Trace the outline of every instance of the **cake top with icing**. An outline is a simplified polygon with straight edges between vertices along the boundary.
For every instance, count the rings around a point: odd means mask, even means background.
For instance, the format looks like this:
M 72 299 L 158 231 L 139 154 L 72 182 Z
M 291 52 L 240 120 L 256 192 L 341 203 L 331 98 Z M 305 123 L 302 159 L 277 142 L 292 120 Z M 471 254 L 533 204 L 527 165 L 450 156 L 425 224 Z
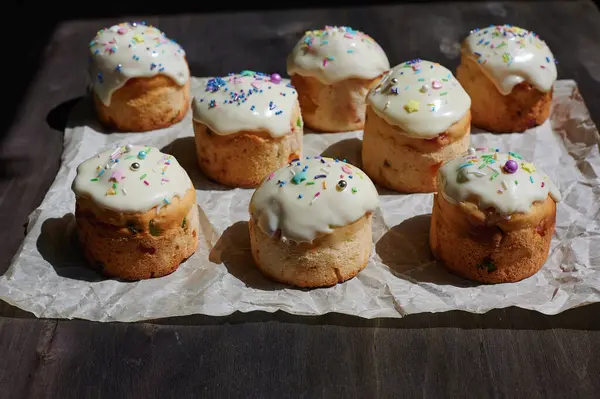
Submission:
M 371 90 L 367 97 L 367 101 L 376 113 L 388 123 L 399 127 L 405 131 L 407 135 L 422 138 L 432 138 L 446 131 L 449 127 L 463 118 L 470 108 L 471 99 L 449 70 L 437 63 L 416 59 L 399 64 L 386 74 L 379 85 Z
M 195 96 L 192 103 L 194 120 L 206 124 L 216 135 L 225 135 L 235 133 L 239 131 L 256 131 L 265 130 L 273 137 L 279 137 L 289 134 L 292 130 L 291 123 L 296 127 L 302 127 L 302 121 L 299 111 L 296 120 L 291 120 L 292 114 L 297 105 L 297 92 L 287 79 L 283 79 L 276 73 L 270 75 L 258 72 L 246 70 L 238 74 L 230 74 L 224 77 L 211 78 L 206 81 L 204 92 Z
M 104 208 L 122 212 L 145 212 L 155 207 L 161 207 L 170 203 L 175 196 L 182 198 L 188 189 L 193 189 L 193 184 L 185 171 L 174 157 L 163 153 L 153 147 L 127 144 L 106 150 L 80 164 L 77 169 L 77 175 L 73 183 L 72 188 L 77 197 L 88 196 L 98 205 Z
M 521 155 L 513 152 L 503 153 L 493 148 L 477 148 L 444 164 L 438 172 L 438 184 L 442 195 L 451 203 L 458 203 L 466 201 L 473 202 L 482 210 L 494 208 L 497 213 L 503 216 L 509 216 L 515 213 L 527 213 L 534 202 L 545 201 L 549 195 L 556 202 L 561 201 L 561 194 L 552 181 L 543 173 L 537 170 L 535 165 L 523 159 Z
M 179 44 L 168 38 L 158 29 L 148 25 L 144 22 L 133 22 L 131 23 L 123 23 L 98 31 L 95 37 L 89 44 L 91 57 L 89 71 L 93 89 L 101 101 L 108 106 L 113 93 L 125 84 L 130 78 L 145 77 L 150 77 L 160 74 L 166 75 L 180 85 L 184 85 L 188 80 L 190 75 L 184 51 Z
M 379 205 L 378 192 L 369 177 L 358 168 L 343 161 L 320 157 L 306 158 L 293 161 L 288 165 L 272 173 L 255 192 L 250 202 L 250 212 L 264 232 L 270 235 L 280 232 L 282 238 L 300 242 L 312 241 L 320 235 L 332 233 L 334 227 L 344 226 L 356 221 L 369 212 L 373 212 Z
M 473 30 L 464 42 L 463 49 L 466 55 L 476 60 L 484 72 L 493 82 L 501 93 L 505 95 L 509 94 L 516 85 L 526 81 L 542 92 L 550 91 L 557 77 L 556 60 L 546 44 L 537 34 L 515 26 L 507 25 L 492 26 L 485 28 Z
M 348 27 L 327 26 L 322 30 L 307 31 L 297 44 L 287 59 L 287 70 L 289 75 L 295 74 L 313 77 L 325 84 L 331 84 L 351 78 L 373 79 L 390 68 L 389 62 L 385 53 L 376 41 L 367 34 Z

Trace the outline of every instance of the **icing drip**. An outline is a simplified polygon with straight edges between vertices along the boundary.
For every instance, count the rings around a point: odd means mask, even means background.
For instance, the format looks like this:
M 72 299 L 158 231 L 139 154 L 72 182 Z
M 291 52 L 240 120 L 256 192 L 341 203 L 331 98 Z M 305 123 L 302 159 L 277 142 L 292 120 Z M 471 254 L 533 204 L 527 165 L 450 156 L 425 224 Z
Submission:
M 500 215 L 508 216 L 514 213 L 527 213 L 535 201 L 545 201 L 548 195 L 556 202 L 561 201 L 561 195 L 556 186 L 550 181 L 546 175 L 538 171 L 532 163 L 526 161 L 517 153 L 501 153 L 496 149 L 478 148 L 476 151 L 472 149 L 466 154 L 448 162 L 441 167 L 438 174 L 442 194 L 449 202 L 458 203 L 476 198 L 480 209 L 484 210 L 491 207 Z
M 397 126 L 406 131 L 408 135 L 426 139 L 434 137 L 444 132 L 451 126 L 465 116 L 471 106 L 471 99 L 449 70 L 439 64 L 417 59 L 400 64 L 386 74 L 379 85 L 370 91 L 367 97 L 367 101 L 374 111 L 389 124 Z
M 291 123 L 296 127 L 302 127 L 302 121 L 299 114 L 297 120 L 291 121 L 292 113 L 297 104 L 297 92 L 287 79 L 283 79 L 277 74 L 269 75 L 251 71 L 244 71 L 240 74 L 234 74 L 224 77 L 211 78 L 206 81 L 205 92 L 195 97 L 192 103 L 194 120 L 206 124 L 216 135 L 225 135 L 245 131 L 252 131 L 267 130 L 272 137 L 280 137 L 291 133 L 292 129 Z
M 556 62 L 550 50 L 544 41 L 537 35 L 524 29 L 509 25 L 492 26 L 486 28 L 473 30 L 464 42 L 463 50 L 466 55 L 477 61 L 484 72 L 493 82 L 503 95 L 508 95 L 516 85 L 525 81 L 529 83 L 542 92 L 550 91 L 557 77 Z
M 110 149 L 102 152 L 80 164 L 77 169 L 77 175 L 73 183 L 72 189 L 77 197 L 88 196 L 99 206 L 121 212 L 145 212 L 156 206 L 161 207 L 170 203 L 175 195 L 182 199 L 188 189 L 193 188 L 192 182 L 185 171 L 173 156 L 162 153 L 154 147 L 129 145 Z
M 188 81 L 190 75 L 184 51 L 180 46 L 155 27 L 149 26 L 143 23 L 122 23 L 99 31 L 96 36 L 90 43 L 91 60 L 89 70 L 93 89 L 99 98 L 106 106 L 110 105 L 111 97 L 113 93 L 124 85 L 130 78 L 145 77 L 150 77 L 160 74 L 166 75 L 182 86 Z
M 255 192 L 250 203 L 250 212 L 267 234 L 274 235 L 278 230 L 283 238 L 299 242 L 311 241 L 321 234 L 331 233 L 333 228 L 347 225 L 358 220 L 368 212 L 373 212 L 379 203 L 377 190 L 369 178 L 358 168 L 344 162 L 327 158 L 313 157 L 302 160 L 297 160 L 271 174 Z
M 348 27 L 327 26 L 322 30 L 307 31 L 303 37 L 296 45 L 287 60 L 287 70 L 289 75 L 297 74 L 303 76 L 308 76 L 316 78 L 325 84 L 330 84 L 351 78 L 373 79 L 390 68 L 389 62 L 386 55 L 379 45 L 368 35 Z

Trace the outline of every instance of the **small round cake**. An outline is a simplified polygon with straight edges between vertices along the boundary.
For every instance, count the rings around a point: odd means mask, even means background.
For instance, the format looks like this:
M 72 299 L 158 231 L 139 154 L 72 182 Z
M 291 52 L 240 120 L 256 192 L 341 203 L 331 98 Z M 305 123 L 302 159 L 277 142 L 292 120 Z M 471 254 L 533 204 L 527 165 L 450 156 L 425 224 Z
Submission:
M 193 101 L 193 120 L 197 158 L 200 168 L 208 178 L 228 186 L 250 188 L 258 186 L 268 174 L 302 155 L 303 123 L 296 90 L 289 82 L 275 73 L 270 75 L 251 71 L 244 71 L 240 74 L 231 74 L 225 77 L 212 78 L 207 80 L 204 93 L 196 96 Z
M 175 271 L 180 263 L 192 255 L 196 251 L 199 222 L 195 190 L 189 177 L 173 156 L 162 153 L 155 147 L 128 145 L 104 151 L 80 164 L 72 187 L 76 197 L 76 221 L 80 240 L 87 258 L 92 266 L 108 276 L 129 280 L 137 280 L 163 276 Z
M 378 83 L 383 73 L 390 68 L 388 59 L 381 47 L 368 35 L 348 27 L 327 26 L 322 30 L 307 31 L 287 59 L 287 70 L 293 84 L 299 92 L 299 100 L 306 125 L 312 129 L 323 132 L 342 132 L 362 129 L 364 125 L 365 105 L 365 97 L 370 88 Z
M 556 62 L 548 46 L 535 33 L 510 25 L 502 25 L 473 30 L 463 43 L 461 61 L 457 71 L 457 78 L 472 98 L 471 112 L 473 125 L 491 132 L 522 132 L 543 123 L 549 117 L 553 93 L 553 85 L 557 77 Z
M 159 29 L 142 23 L 122 23 L 99 31 L 96 36 L 90 43 L 90 73 L 94 103 L 99 119 L 107 126 L 121 131 L 140 132 L 167 127 L 183 119 L 189 108 L 190 91 L 189 82 L 190 74 L 184 51 L 178 44 L 168 38 Z
M 377 191 L 370 179 L 358 168 L 347 163 L 329 158 L 313 157 L 302 160 L 297 160 L 269 175 L 255 192 L 250 203 L 250 219 L 249 224 L 252 254 L 258 268 L 268 277 L 276 281 L 300 287 L 316 287 L 331 286 L 354 277 L 367 265 L 372 249 L 371 213 L 378 207 L 379 201 Z
M 430 244 L 433 254 L 452 273 L 471 280 L 486 283 L 500 283 L 515 282 L 534 275 L 546 261 L 555 227 L 556 205 L 561 199 L 560 193 L 553 183 L 531 163 L 526 161 L 516 152 L 501 153 L 498 149 L 477 148 L 443 165 L 438 174 L 439 191 L 434 197 L 430 236 Z
M 424 192 L 432 192 L 436 190 L 436 174 L 442 163 L 454 158 L 468 149 L 470 141 L 470 98 L 448 69 L 439 64 L 417 59 L 403 63 L 393 68 L 382 80 L 380 85 L 371 90 L 367 98 L 367 108 L 362 150 L 362 161 L 365 172 L 379 185 L 398 191 L 411 193 Z

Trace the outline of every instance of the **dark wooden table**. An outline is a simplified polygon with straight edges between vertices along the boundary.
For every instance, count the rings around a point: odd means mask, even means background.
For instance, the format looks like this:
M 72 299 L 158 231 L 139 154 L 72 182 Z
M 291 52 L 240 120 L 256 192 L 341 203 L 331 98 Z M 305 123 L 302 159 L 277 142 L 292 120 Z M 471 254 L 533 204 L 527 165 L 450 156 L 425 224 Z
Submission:
M 600 305 L 589 305 L 551 317 L 515 308 L 492 311 L 484 315 L 455 312 L 415 315 L 396 320 L 366 320 L 335 314 L 318 317 L 298 317 L 280 313 L 235 314 L 229 317 L 194 316 L 131 324 L 104 324 L 81 321 L 39 320 L 16 308 L 0 302 L 0 398 L 41 397 L 248 397 L 511 397 L 600 397 Z M 281 11 L 189 14 L 145 18 L 161 28 L 186 48 L 193 75 L 216 75 L 243 69 L 285 73 L 285 56 L 305 30 L 328 24 L 348 25 L 368 32 L 385 48 L 392 64 L 418 57 L 438 61 L 453 69 L 458 63 L 459 41 L 471 28 L 501 23 L 516 24 L 539 33 L 549 44 L 559 62 L 559 78 L 575 78 L 595 120 L 600 123 L 600 12 L 591 1 L 504 2 L 500 3 L 417 3 L 359 8 L 316 8 Z M 3 54 L 17 54 L 3 60 L 3 110 L 0 124 L 0 273 L 4 273 L 22 240 L 28 214 L 39 205 L 58 168 L 66 116 L 73 99 L 85 93 L 87 44 L 98 28 L 120 21 L 114 18 L 59 22 L 38 9 L 25 20 L 15 19 L 18 29 L 5 29 Z M 101 4 L 89 4 L 89 16 L 104 13 Z M 30 40 L 22 39 L 23 30 L 30 32 Z M 126 20 L 144 17 L 128 15 Z

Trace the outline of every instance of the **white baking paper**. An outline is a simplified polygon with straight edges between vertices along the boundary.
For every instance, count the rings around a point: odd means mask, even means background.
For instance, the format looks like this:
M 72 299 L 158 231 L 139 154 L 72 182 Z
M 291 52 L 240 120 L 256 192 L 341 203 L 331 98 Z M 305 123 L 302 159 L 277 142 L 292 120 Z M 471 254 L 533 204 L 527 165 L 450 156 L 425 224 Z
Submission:
M 133 134 L 107 134 L 99 127 L 87 100 L 82 100 L 73 110 L 65 135 L 62 163 L 57 177 L 39 208 L 31 214 L 26 237 L 6 274 L 0 278 L 0 299 L 41 317 L 127 322 L 199 313 L 216 316 L 257 310 L 271 312 L 280 310 L 299 315 L 317 315 L 336 312 L 365 317 L 400 317 L 412 313 L 457 310 L 481 313 L 497 308 L 516 306 L 550 314 L 600 300 L 600 185 L 599 135 L 573 81 L 559 81 L 556 85 L 552 120 L 526 133 L 497 135 L 474 132 L 471 139 L 475 146 L 490 146 L 519 152 L 526 158 L 532 160 L 556 182 L 564 197 L 558 205 L 556 231 L 548 260 L 542 270 L 533 277 L 514 284 L 480 285 L 450 275 L 434 261 L 428 247 L 428 236 L 432 198 L 431 194 L 404 195 L 380 189 L 381 203 L 373 222 L 375 248 L 368 266 L 354 279 L 330 288 L 307 290 L 291 288 L 268 281 L 253 266 L 249 245 L 247 209 L 252 190 L 224 188 L 205 179 L 196 166 L 191 115 L 177 125 L 164 130 Z M 79 163 L 117 142 L 153 145 L 176 156 L 189 173 L 196 187 L 202 232 L 196 254 L 169 276 L 137 282 L 123 282 L 104 278 L 86 267 L 76 239 L 73 216 L 75 200 L 70 188 Z M 304 134 L 305 156 L 323 155 L 344 158 L 360 167 L 361 131 L 341 134 Z M 194 79 L 194 90 L 199 90 L 200 80 Z

